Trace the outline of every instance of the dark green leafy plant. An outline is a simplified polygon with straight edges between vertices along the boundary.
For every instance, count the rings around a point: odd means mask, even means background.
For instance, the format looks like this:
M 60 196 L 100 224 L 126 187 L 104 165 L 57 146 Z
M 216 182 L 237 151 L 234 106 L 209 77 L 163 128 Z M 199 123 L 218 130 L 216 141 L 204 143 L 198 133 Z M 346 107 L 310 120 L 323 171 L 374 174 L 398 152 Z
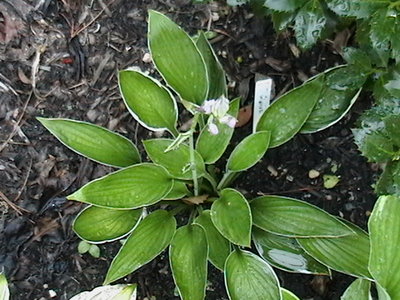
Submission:
M 73 227 L 78 236 L 91 243 L 103 243 L 126 238 L 107 273 L 104 284 L 109 284 L 135 271 L 153 259 L 168 247 L 171 269 L 181 299 L 200 300 L 205 299 L 208 261 L 224 272 L 226 286 L 230 299 L 299 299 L 294 295 L 282 288 L 271 266 L 291 272 L 329 275 L 331 269 L 369 280 L 375 277 L 382 290 L 394 295 L 397 291 L 377 269 L 377 264 L 373 259 L 381 254 L 367 233 L 354 225 L 333 216 L 314 206 L 300 200 L 277 196 L 264 196 L 249 201 L 238 191 L 229 187 L 240 173 L 249 169 L 263 157 L 269 147 L 278 147 L 300 132 L 317 132 L 340 120 L 352 105 L 365 79 L 361 74 L 357 82 L 332 83 L 332 79 L 351 69 L 348 65 L 330 69 L 276 100 L 261 117 L 256 131 L 240 142 L 230 154 L 223 174 L 215 174 L 213 165 L 224 153 L 232 137 L 239 106 L 239 99 L 229 101 L 226 97 L 225 75 L 209 43 L 202 33 L 195 41 L 166 16 L 154 11 L 149 12 L 149 46 L 155 66 L 165 81 L 168 87 L 141 72 L 126 70 L 119 72 L 120 90 L 128 110 L 139 123 L 153 131 L 167 130 L 169 138 L 148 139 L 143 142 L 146 153 L 151 162 L 141 162 L 136 146 L 124 137 L 97 126 L 73 120 L 39 118 L 40 122 L 63 143 L 76 152 L 98 162 L 121 169 L 90 182 L 67 198 L 89 204 L 76 218 Z M 190 129 L 184 132 L 177 130 L 178 108 L 183 108 L 192 114 Z M 253 241 L 260 255 L 248 251 Z M 370 232 L 383 230 L 372 221 Z M 393 256 L 393 247 L 383 255 Z M 386 197 L 381 202 L 386 205 Z
M 385 164 L 384 171 L 376 186 L 376 192 L 381 195 L 392 194 L 400 194 L 400 106 L 396 99 L 384 101 L 385 103 L 372 108 L 363 115 L 360 120 L 360 128 L 353 129 L 355 140 L 363 154 L 372 162 Z
M 288 93 L 307 97 L 306 104 L 309 110 L 313 107 L 313 101 L 318 97 L 324 101 L 322 105 L 318 103 L 312 114 L 308 119 L 307 109 L 302 110 L 304 119 L 308 120 L 302 129 L 301 133 L 310 133 L 326 128 L 335 122 L 328 124 L 324 127 L 319 124 L 319 119 L 330 120 L 327 116 L 331 115 L 333 121 L 339 120 L 337 114 L 346 114 L 357 99 L 361 91 L 372 91 L 376 102 L 375 107 L 368 111 L 360 118 L 359 127 L 354 129 L 355 141 L 362 153 L 369 161 L 381 164 L 384 171 L 376 186 L 376 192 L 381 195 L 388 194 L 395 194 L 400 195 L 400 174 L 398 130 L 400 99 L 400 42 L 397 36 L 400 31 L 400 5 L 398 1 L 386 0 L 248 0 L 235 3 L 227 3 L 233 5 L 240 5 L 244 3 L 250 3 L 256 11 L 270 16 L 277 31 L 293 28 L 299 46 L 304 49 L 308 49 L 312 46 L 326 33 L 345 28 L 352 24 L 356 24 L 356 40 L 358 44 L 358 48 L 349 47 L 344 49 L 342 55 L 348 64 L 338 69 L 328 70 L 319 75 L 320 79 L 313 83 L 314 88 L 303 86 Z M 272 123 L 279 118 L 279 114 L 271 111 L 263 122 Z M 321 89 L 318 82 L 325 86 Z M 286 114 L 291 116 L 291 111 Z

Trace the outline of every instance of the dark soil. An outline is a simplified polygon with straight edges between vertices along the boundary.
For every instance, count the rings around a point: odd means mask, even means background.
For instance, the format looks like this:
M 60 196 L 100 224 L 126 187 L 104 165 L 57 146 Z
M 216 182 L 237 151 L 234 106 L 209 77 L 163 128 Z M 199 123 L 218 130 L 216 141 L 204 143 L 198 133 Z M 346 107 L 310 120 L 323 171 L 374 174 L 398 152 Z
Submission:
M 50 299 L 52 294 L 57 294 L 51 299 L 67 299 L 79 292 L 101 285 L 108 267 L 119 246 L 119 242 L 109 245 L 101 245 L 101 258 L 97 259 L 77 253 L 78 237 L 71 231 L 71 224 L 81 205 L 75 202 L 67 202 L 65 196 L 89 181 L 110 172 L 111 168 L 95 164 L 65 148 L 36 121 L 37 116 L 68 118 L 93 122 L 126 135 L 138 144 L 153 134 L 137 125 L 123 106 L 118 90 L 116 75 L 118 70 L 134 65 L 154 73 L 152 65 L 141 60 L 147 51 L 146 28 L 147 9 L 154 9 L 165 13 L 193 34 L 199 29 L 215 31 L 218 35 L 212 41 L 228 74 L 231 97 L 240 95 L 246 104 L 251 102 L 255 72 L 274 78 L 278 95 L 299 84 L 308 77 L 342 62 L 331 43 L 327 41 L 297 56 L 292 35 L 288 32 L 277 36 L 268 20 L 255 17 L 247 7 L 235 9 L 216 3 L 205 5 L 191 5 L 188 0 L 149 0 L 75 1 L 4 0 L 0 5 L 0 21 L 3 25 L 12 18 L 19 27 L 17 31 L 8 26 L 9 41 L 1 34 L 0 56 L 0 267 L 9 279 L 12 299 Z M 244 191 L 249 198 L 264 194 L 274 194 L 291 196 L 308 201 L 335 215 L 339 215 L 365 228 L 375 197 L 371 188 L 376 173 L 355 148 L 350 130 L 360 112 L 369 105 L 368 96 L 362 96 L 351 113 L 338 124 L 318 134 L 297 136 L 293 140 L 277 149 L 269 150 L 264 160 L 236 181 L 235 185 Z M 282 284 L 303 299 L 338 299 L 353 278 L 335 273 L 332 278 L 292 274 L 277 271 Z M 166 253 L 121 281 L 139 283 L 139 299 L 176 299 Z M 207 299 L 227 299 L 222 274 L 211 267 Z M 322 174 L 335 174 L 341 177 L 339 184 L 332 189 L 323 189 Z M 238 129 L 236 142 L 249 133 L 250 123 Z M 307 174 L 312 168 L 322 173 L 317 179 L 310 179 Z

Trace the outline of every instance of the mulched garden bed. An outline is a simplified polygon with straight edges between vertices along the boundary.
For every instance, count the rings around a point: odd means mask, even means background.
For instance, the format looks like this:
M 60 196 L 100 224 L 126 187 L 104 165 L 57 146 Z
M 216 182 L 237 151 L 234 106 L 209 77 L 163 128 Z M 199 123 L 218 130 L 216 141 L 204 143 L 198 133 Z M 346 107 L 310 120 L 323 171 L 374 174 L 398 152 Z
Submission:
M 77 155 L 62 145 L 35 120 L 36 116 L 59 117 L 88 121 L 122 133 L 133 140 L 143 150 L 140 141 L 153 135 L 138 125 L 127 112 L 119 94 L 116 75 L 118 70 L 133 66 L 155 73 L 152 64 L 143 59 L 147 51 L 147 9 L 153 9 L 165 13 L 193 35 L 200 29 L 214 31 L 218 35 L 211 40 L 228 75 L 231 96 L 242 96 L 244 106 L 252 102 L 255 73 L 259 73 L 273 78 L 276 85 L 276 94 L 280 94 L 319 72 L 343 62 L 337 51 L 338 39 L 322 42 L 310 51 L 302 53 L 297 49 L 293 38 L 289 32 L 276 35 L 270 22 L 266 19 L 256 17 L 248 7 L 232 8 L 216 2 L 206 5 L 192 5 L 188 0 L 110 0 L 75 1 L 27 0 L 6 0 L 0 3 L 0 147 L 0 269 L 4 269 L 10 284 L 12 299 L 68 299 L 80 291 L 89 290 L 101 284 L 109 264 L 119 248 L 118 243 L 101 246 L 101 259 L 77 253 L 78 237 L 71 231 L 71 224 L 82 204 L 66 201 L 65 196 L 89 181 L 110 172 L 112 168 L 99 165 Z M 355 107 L 340 123 L 318 134 L 298 136 L 288 143 L 276 149 L 269 150 L 262 162 L 234 182 L 249 198 L 264 194 L 278 194 L 306 200 L 333 214 L 343 217 L 364 228 L 375 200 L 371 185 L 377 172 L 358 152 L 352 138 L 351 128 L 360 113 L 370 105 L 368 95 L 362 95 Z M 338 299 L 353 278 L 335 273 L 331 279 L 324 277 L 277 272 L 282 284 L 303 299 Z M 166 253 L 121 282 L 137 282 L 139 287 L 139 299 L 177 299 Z M 222 273 L 210 267 L 207 299 L 227 299 Z M 322 174 L 340 175 L 340 183 L 331 189 L 324 189 Z M 249 122 L 238 129 L 234 141 L 238 142 L 251 131 Z M 321 175 L 313 179 L 309 178 L 308 171 L 317 170 Z

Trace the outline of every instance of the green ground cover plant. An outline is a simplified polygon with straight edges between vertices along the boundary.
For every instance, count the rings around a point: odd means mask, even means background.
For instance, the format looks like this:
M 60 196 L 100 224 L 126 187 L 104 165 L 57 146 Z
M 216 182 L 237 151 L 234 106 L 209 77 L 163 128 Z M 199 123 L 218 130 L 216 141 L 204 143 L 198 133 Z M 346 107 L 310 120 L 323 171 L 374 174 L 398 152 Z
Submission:
M 355 290 L 362 289 L 369 295 L 370 282 L 376 283 L 381 299 L 398 299 L 400 276 L 392 266 L 400 262 L 395 250 L 399 238 L 397 219 L 390 217 L 400 211 L 400 199 L 396 195 L 380 197 L 369 221 L 369 234 L 353 224 L 332 215 L 304 201 L 280 196 L 264 196 L 247 200 L 242 193 L 231 186 L 238 175 L 254 166 L 265 154 L 269 148 L 278 147 L 300 133 L 312 133 L 323 129 L 339 121 L 352 106 L 367 78 L 361 74 L 351 81 L 338 82 L 356 63 L 327 70 L 274 101 L 259 120 L 256 131 L 241 141 L 229 155 L 223 174 L 215 172 L 214 165 L 224 154 L 232 138 L 241 99 L 227 100 L 225 73 L 203 32 L 193 39 L 165 15 L 149 10 L 149 47 L 154 64 L 165 84 L 140 71 L 128 69 L 119 72 L 120 91 L 126 106 L 137 122 L 152 131 L 167 131 L 168 137 L 144 140 L 143 145 L 149 161 L 143 161 L 137 147 L 125 137 L 93 124 L 67 119 L 37 118 L 45 127 L 70 149 L 95 161 L 119 169 L 114 172 L 90 182 L 69 196 L 68 199 L 89 204 L 76 218 L 72 228 L 81 239 L 94 244 L 123 240 L 123 244 L 112 262 L 104 281 L 105 286 L 135 271 L 168 248 L 171 270 L 181 299 L 200 300 L 205 298 L 209 262 L 224 273 L 226 288 L 230 299 L 299 299 L 281 286 L 272 266 L 290 272 L 330 275 L 332 269 L 358 278 L 343 297 L 351 298 Z M 191 114 L 191 125 L 187 131 L 178 131 L 178 118 L 183 109 Z M 259 255 L 250 251 L 253 243 Z M 395 129 L 386 125 L 386 133 Z M 385 248 L 380 247 L 384 237 Z

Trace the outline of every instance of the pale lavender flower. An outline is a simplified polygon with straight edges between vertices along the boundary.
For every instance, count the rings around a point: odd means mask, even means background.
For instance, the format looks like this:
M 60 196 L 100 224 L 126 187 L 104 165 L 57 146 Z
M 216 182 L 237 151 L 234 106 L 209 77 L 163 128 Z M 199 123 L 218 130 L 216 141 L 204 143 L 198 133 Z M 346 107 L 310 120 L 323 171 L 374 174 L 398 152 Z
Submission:
M 226 115 L 220 119 L 219 120 L 220 122 L 229 126 L 229 127 L 234 128 L 237 122 L 237 119 L 232 116 L 228 115 Z
M 204 102 L 202 106 L 200 106 L 199 111 L 205 114 L 211 115 L 208 121 L 208 129 L 211 134 L 216 135 L 219 131 L 217 126 L 214 121 L 215 120 L 232 128 L 234 128 L 237 121 L 237 119 L 227 113 L 229 109 L 229 101 L 226 97 L 222 96 L 217 99 L 208 100 Z
M 219 130 L 216 124 L 212 123 L 209 123 L 208 126 L 208 131 L 213 135 L 217 135 L 219 132 Z
M 215 105 L 216 100 L 207 100 L 207 102 L 206 100 L 200 108 L 200 111 L 206 114 L 211 114 L 213 110 L 213 108 Z
M 222 96 L 216 100 L 215 101 L 214 105 L 213 105 L 211 113 L 218 119 L 220 119 L 226 115 L 229 109 L 229 100 L 223 96 Z

